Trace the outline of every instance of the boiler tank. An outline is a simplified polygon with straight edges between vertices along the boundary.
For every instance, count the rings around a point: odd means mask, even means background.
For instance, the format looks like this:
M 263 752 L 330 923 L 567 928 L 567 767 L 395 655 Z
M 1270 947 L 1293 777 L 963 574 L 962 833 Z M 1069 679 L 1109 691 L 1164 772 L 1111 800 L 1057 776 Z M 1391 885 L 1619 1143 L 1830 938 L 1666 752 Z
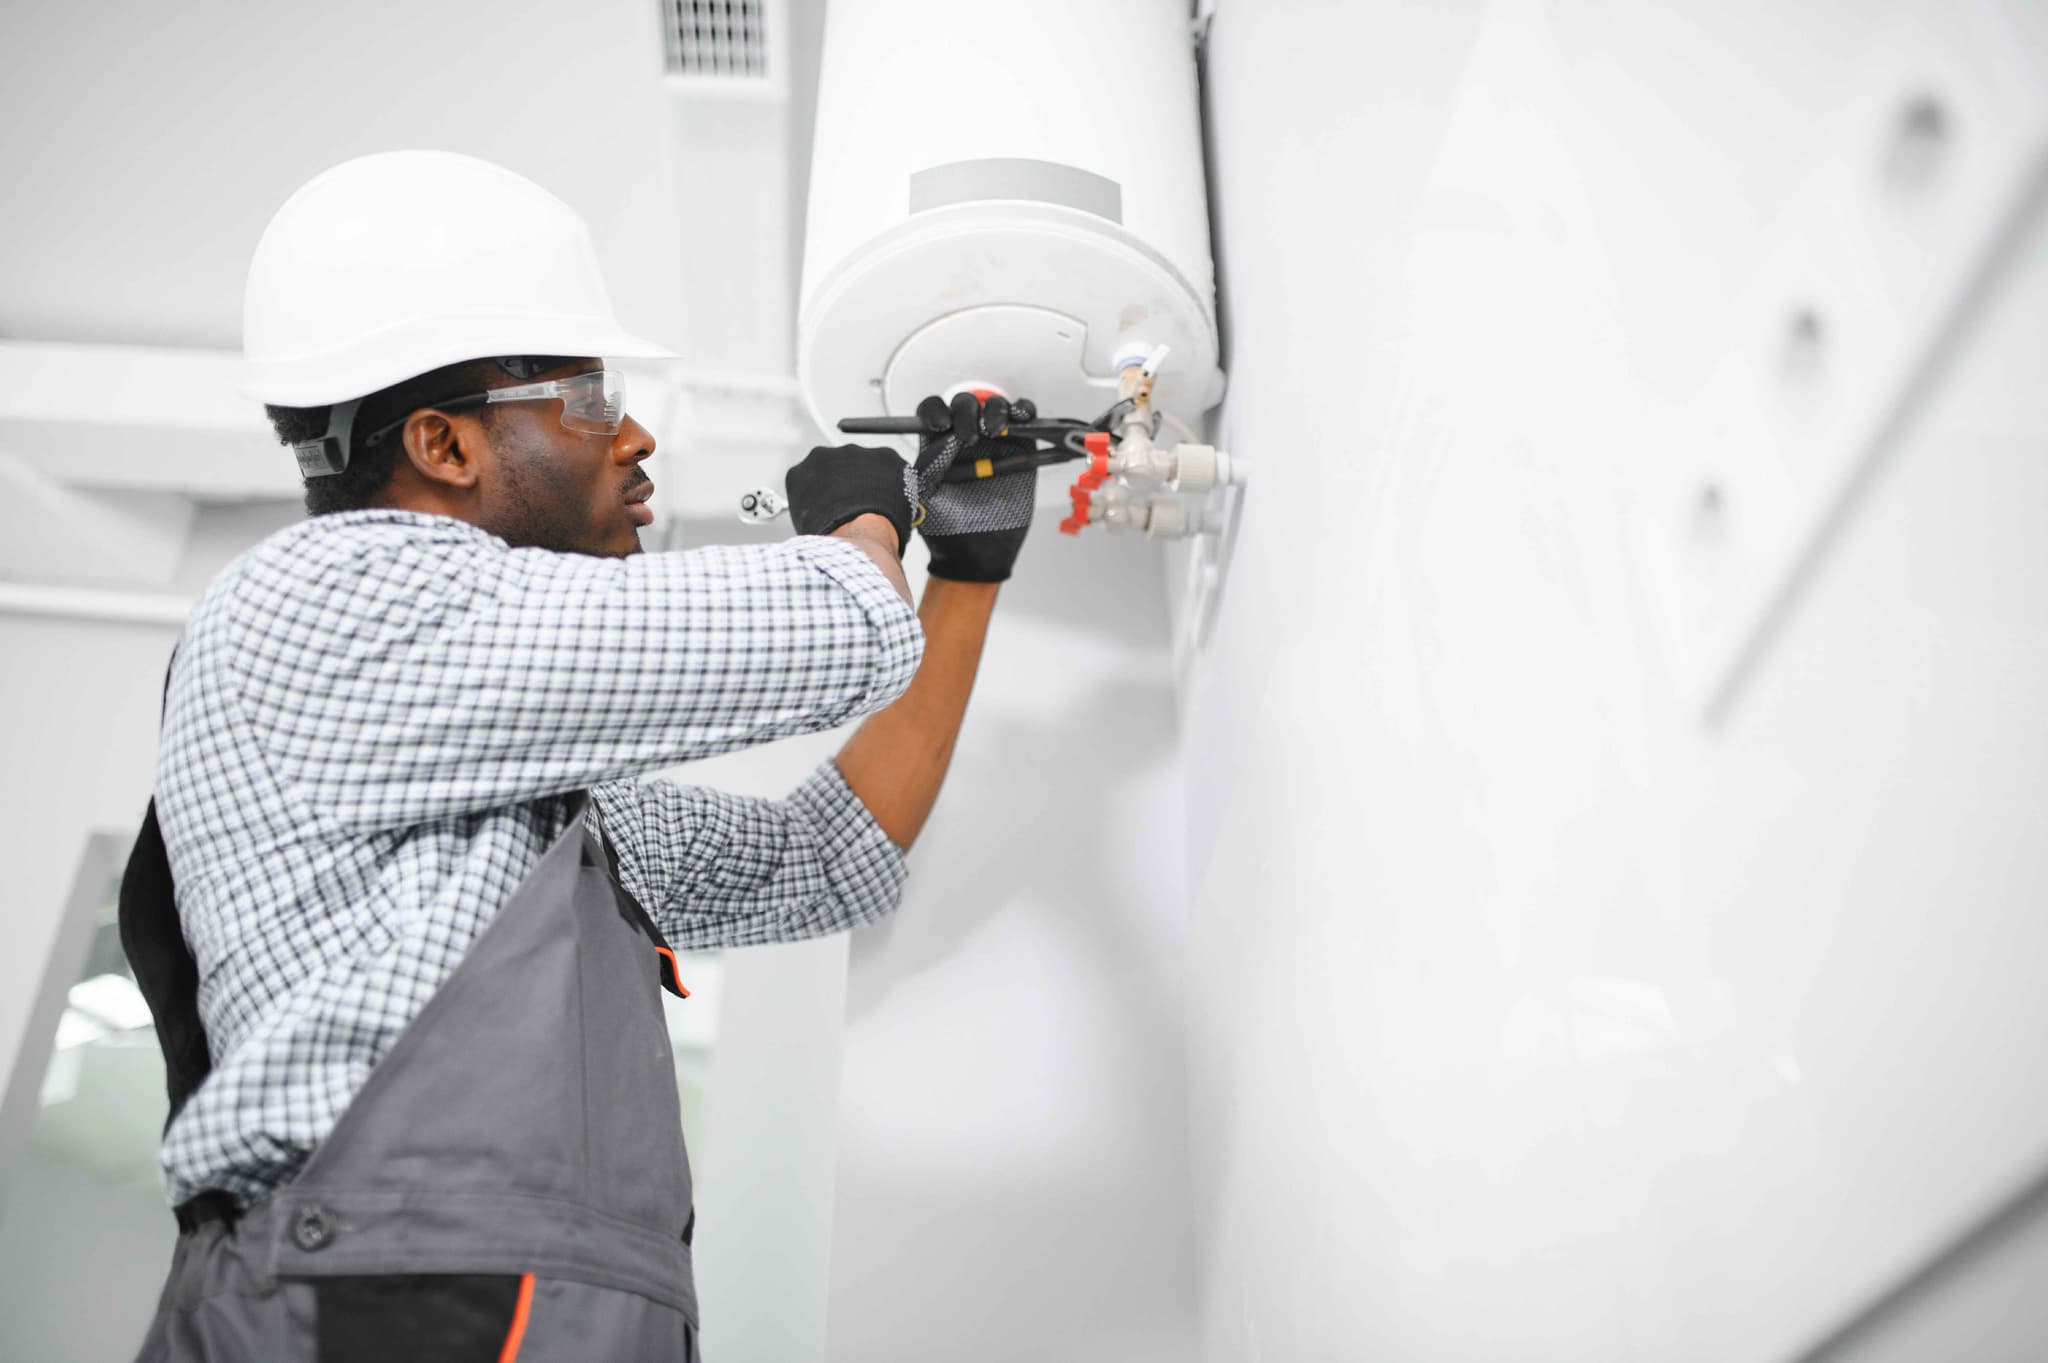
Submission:
M 828 433 L 842 416 L 906 416 L 924 396 L 978 386 L 1033 400 L 1045 416 L 1095 418 L 1116 400 L 1120 367 L 1165 345 L 1171 349 L 1153 390 L 1154 406 L 1190 418 L 1222 397 L 1195 67 L 1186 0 L 832 0 L 824 33 L 799 312 L 797 376 L 811 417 Z

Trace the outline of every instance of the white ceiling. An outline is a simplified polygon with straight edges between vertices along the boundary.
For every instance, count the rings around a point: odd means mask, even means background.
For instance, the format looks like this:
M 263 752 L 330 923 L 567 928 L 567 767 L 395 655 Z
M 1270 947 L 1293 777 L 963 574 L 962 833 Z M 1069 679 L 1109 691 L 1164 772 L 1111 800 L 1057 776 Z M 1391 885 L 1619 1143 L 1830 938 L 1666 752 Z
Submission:
M 186 4 L 71 5 L 42 0 L 0 9 L 0 48 L 10 55 L 0 103 L 11 133 L 0 144 L 0 178 L 10 203 L 0 261 L 0 329 L 10 338 L 232 348 L 239 343 L 239 296 L 248 257 L 269 215 L 296 186 L 331 163 L 375 150 L 430 145 L 494 159 L 549 186 L 589 218 L 628 325 L 681 341 L 681 214 L 664 82 L 659 8 L 654 0 L 580 0 L 576 5 L 354 0 L 348 5 L 261 4 L 243 0 L 194 0 Z
M 293 496 L 292 479 L 259 477 L 269 436 L 253 406 L 244 417 L 222 393 L 240 340 L 240 297 L 248 258 L 270 214 L 301 183 L 334 162 L 373 151 L 418 145 L 468 152 L 503 164 L 554 190 L 590 222 L 619 315 L 629 328 L 671 344 L 697 365 L 698 389 L 635 401 L 665 419 L 655 429 L 695 500 L 669 510 L 702 517 L 729 504 L 738 486 L 786 463 L 807 434 L 778 393 L 790 369 L 795 277 L 822 0 L 770 1 L 769 17 L 784 72 L 767 90 L 672 80 L 664 73 L 662 0 L 496 3 L 473 0 L 364 0 L 321 6 L 229 0 L 87 6 L 35 0 L 0 7 L 0 50 L 8 54 L 9 80 L 0 86 L 0 180 L 7 203 L 0 243 L 0 481 L 40 480 L 47 528 L 104 519 L 108 496 L 181 489 L 196 502 Z M 164 582 L 159 567 L 112 562 L 80 545 L 95 561 L 26 572 L 17 560 L 0 565 L 0 579 Z M 747 380 L 742 395 L 701 388 L 705 369 Z M 0 538 L 21 530 L 18 513 L 0 505 Z M 81 409 L 72 430 L 50 401 Z

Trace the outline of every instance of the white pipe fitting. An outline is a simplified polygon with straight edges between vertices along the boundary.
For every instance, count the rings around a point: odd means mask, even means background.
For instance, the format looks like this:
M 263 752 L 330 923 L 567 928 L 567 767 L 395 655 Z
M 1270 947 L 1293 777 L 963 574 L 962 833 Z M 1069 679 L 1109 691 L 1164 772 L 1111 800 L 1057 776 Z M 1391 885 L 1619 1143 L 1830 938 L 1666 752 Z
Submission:
M 1223 456 L 1211 445 L 1179 444 L 1172 451 L 1173 473 L 1173 484 L 1177 490 L 1188 492 L 1205 492 L 1218 484 Z
M 1164 448 L 1154 443 L 1148 428 L 1142 426 L 1126 436 L 1113 453 L 1108 465 L 1110 473 L 1123 477 L 1136 487 L 1143 488 L 1172 483 L 1177 475 L 1178 448 Z
M 1110 531 L 1142 532 L 1150 539 L 1179 539 L 1202 533 L 1203 521 L 1200 503 L 1163 491 L 1140 497 L 1123 486 L 1111 486 L 1099 495 L 1091 510 L 1090 523 L 1101 523 Z
M 1208 445 L 1185 443 L 1166 449 L 1152 443 L 1149 433 L 1141 429 L 1126 436 L 1115 448 L 1106 466 L 1109 472 L 1139 487 L 1170 484 L 1176 491 L 1198 493 L 1236 481 L 1229 454 Z
M 1167 493 L 1151 500 L 1146 532 L 1150 539 L 1179 539 L 1201 532 L 1200 504 Z

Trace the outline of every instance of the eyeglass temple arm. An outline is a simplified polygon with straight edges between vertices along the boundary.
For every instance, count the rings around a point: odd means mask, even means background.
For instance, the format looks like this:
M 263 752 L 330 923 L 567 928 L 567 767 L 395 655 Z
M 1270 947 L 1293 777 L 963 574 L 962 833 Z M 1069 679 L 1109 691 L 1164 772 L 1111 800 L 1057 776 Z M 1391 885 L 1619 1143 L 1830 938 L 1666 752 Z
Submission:
M 372 431 L 358 443 L 364 447 L 377 443 L 406 423 L 413 411 L 424 410 L 456 411 L 484 406 L 490 399 L 489 393 L 478 393 L 430 403 L 423 403 L 408 410 L 406 414 Z

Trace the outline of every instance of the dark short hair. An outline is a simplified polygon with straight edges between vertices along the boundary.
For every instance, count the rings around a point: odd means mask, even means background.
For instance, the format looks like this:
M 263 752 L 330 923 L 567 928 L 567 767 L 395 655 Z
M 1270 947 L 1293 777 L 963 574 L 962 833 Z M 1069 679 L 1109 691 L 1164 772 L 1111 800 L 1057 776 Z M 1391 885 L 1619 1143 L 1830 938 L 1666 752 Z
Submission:
M 304 499 L 307 512 L 313 516 L 367 508 L 389 483 L 402 447 L 401 431 L 393 430 L 365 444 L 367 436 L 421 408 L 491 387 L 508 375 L 532 375 L 570 362 L 571 357 L 519 356 L 474 359 L 443 366 L 364 397 L 349 430 L 349 463 L 340 473 L 306 478 Z M 265 404 L 265 411 L 280 442 L 286 446 L 317 440 L 327 432 L 331 409 L 327 406 L 300 408 Z M 492 409 L 484 406 L 479 413 L 488 421 Z

